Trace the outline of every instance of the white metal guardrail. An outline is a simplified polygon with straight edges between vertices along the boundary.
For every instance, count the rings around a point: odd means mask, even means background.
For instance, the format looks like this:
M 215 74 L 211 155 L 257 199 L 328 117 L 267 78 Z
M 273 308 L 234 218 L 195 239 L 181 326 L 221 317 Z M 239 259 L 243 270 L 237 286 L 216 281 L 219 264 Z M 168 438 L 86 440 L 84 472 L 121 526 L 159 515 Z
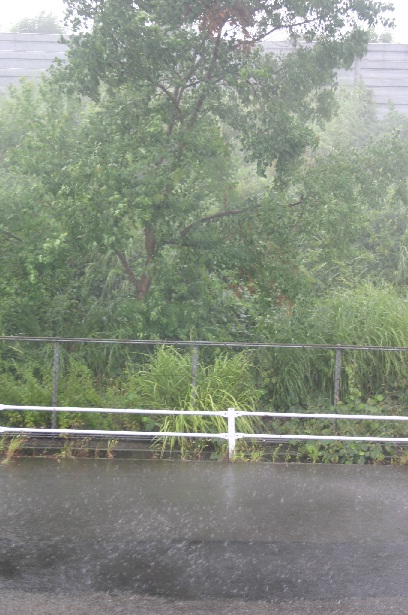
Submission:
M 195 415 L 224 417 L 226 421 L 226 432 L 212 433 L 182 432 L 114 430 L 95 430 L 44 428 L 27 428 L 0 426 L 0 434 L 7 435 L 71 435 L 117 437 L 134 437 L 138 436 L 153 437 L 177 437 L 215 439 L 222 439 L 228 441 L 228 459 L 232 459 L 235 453 L 236 441 L 240 439 L 253 439 L 267 441 L 285 441 L 302 440 L 325 441 L 355 441 L 385 443 L 408 443 L 408 437 L 387 437 L 293 434 L 265 434 L 236 432 L 236 419 L 243 416 L 288 419 L 292 418 L 303 419 L 359 420 L 408 422 L 408 416 L 372 415 L 357 414 L 303 413 L 253 412 L 236 410 L 232 407 L 225 411 L 172 410 L 134 409 L 68 407 L 42 406 L 24 406 L 0 404 L 0 411 L 49 411 L 57 414 L 62 412 L 154 415 Z

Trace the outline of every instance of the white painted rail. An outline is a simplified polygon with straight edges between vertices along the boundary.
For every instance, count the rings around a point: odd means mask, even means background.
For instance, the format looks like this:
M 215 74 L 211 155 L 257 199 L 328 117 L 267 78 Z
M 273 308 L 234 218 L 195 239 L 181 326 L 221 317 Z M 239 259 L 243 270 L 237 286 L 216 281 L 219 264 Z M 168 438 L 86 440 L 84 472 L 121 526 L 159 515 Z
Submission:
M 283 434 L 275 434 L 245 433 L 236 431 L 236 419 L 243 416 L 288 419 L 294 418 L 303 419 L 330 419 L 334 421 L 342 420 L 377 421 L 389 421 L 408 422 L 408 416 L 326 413 L 301 413 L 253 412 L 236 410 L 232 408 L 218 411 L 204 410 L 136 409 L 66 407 L 44 406 L 25 406 L 0 404 L 0 411 L 48 411 L 56 414 L 69 412 L 76 413 L 96 413 L 146 415 L 186 415 L 217 416 L 225 419 L 226 431 L 214 433 L 190 432 L 114 430 L 98 430 L 47 428 L 28 428 L 0 426 L 0 434 L 7 435 L 62 435 L 112 437 L 178 437 L 208 439 L 222 439 L 228 441 L 228 456 L 231 461 L 235 453 L 236 441 L 240 439 L 247 439 L 269 441 L 354 441 L 384 443 L 408 443 L 408 437 L 343 436 L 339 435 Z

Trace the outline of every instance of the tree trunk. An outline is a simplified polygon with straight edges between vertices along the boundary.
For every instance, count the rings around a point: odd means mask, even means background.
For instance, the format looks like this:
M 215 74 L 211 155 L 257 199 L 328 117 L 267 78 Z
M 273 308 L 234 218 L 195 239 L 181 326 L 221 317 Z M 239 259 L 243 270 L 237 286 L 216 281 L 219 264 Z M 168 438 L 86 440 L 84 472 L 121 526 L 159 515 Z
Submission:
M 142 274 L 139 278 L 136 277 L 124 253 L 119 251 L 115 251 L 127 275 L 130 282 L 135 287 L 135 296 L 137 300 L 142 300 L 147 294 L 150 288 L 152 279 L 148 272 Z M 145 262 L 146 268 L 153 262 L 155 249 L 155 236 L 150 226 L 145 226 L 145 240 L 146 258 Z

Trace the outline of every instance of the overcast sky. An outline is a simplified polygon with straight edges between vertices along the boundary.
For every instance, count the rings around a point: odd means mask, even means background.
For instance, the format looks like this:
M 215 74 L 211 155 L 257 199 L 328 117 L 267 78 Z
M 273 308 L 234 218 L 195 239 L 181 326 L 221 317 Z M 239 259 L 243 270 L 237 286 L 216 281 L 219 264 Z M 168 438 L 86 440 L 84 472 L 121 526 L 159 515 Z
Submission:
M 0 11 L 0 31 L 6 32 L 11 25 L 25 17 L 31 17 L 36 15 L 42 11 L 51 12 L 58 16 L 62 16 L 64 11 L 64 5 L 63 0 L 0 0 L 1 4 Z M 393 34 L 395 42 L 408 44 L 408 0 L 389 0 L 389 2 L 394 4 L 395 8 L 394 16 L 396 21 L 397 26 Z

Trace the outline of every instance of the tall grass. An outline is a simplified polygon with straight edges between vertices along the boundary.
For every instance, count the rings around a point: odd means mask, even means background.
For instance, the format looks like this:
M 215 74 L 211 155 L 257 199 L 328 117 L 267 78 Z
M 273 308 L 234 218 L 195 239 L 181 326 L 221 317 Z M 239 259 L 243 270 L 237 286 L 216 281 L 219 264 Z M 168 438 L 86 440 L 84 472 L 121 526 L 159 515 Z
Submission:
M 195 387 L 193 384 L 191 350 L 177 350 L 172 347 L 157 347 L 154 353 L 143 355 L 141 349 L 129 353 L 126 367 L 114 377 L 106 378 L 104 372 L 95 371 L 95 359 L 87 366 L 83 357 L 78 358 L 77 346 L 61 348 L 61 364 L 59 387 L 59 405 L 130 407 L 161 409 L 211 410 L 228 408 L 253 409 L 262 405 L 284 410 L 299 404 L 316 407 L 316 398 L 326 407 L 333 399 L 335 352 L 331 350 L 289 349 L 262 349 L 256 352 L 214 353 L 202 350 Z M 266 315 L 256 334 L 264 341 L 398 347 L 408 347 L 408 300 L 386 284 L 380 287 L 365 284 L 354 289 L 336 291 L 312 304 L 299 302 L 291 315 Z M 346 400 L 357 389 L 365 399 L 381 393 L 395 393 L 408 399 L 408 353 L 377 351 L 349 351 L 342 351 L 341 399 Z M 52 396 L 52 344 L 46 350 L 31 350 L 28 361 L 23 344 L 7 347 L 2 343 L 0 362 L 0 402 L 24 405 L 50 405 Z M 73 424 L 88 427 L 100 426 L 152 430 L 215 432 L 225 430 L 224 420 L 216 417 L 171 417 L 161 420 L 156 417 L 124 416 L 109 417 L 82 414 L 77 416 L 67 415 L 58 418 L 68 427 Z M 50 414 L 9 413 L 6 418 L 10 425 L 49 424 Z M 249 421 L 247 425 L 237 425 L 241 431 L 250 431 L 255 422 Z
M 312 305 L 298 306 L 291 317 L 282 322 L 278 335 L 280 339 L 275 337 L 273 341 L 304 343 L 399 347 L 408 347 L 408 300 L 398 295 L 394 288 L 387 286 L 376 287 L 366 283 L 359 288 L 334 292 Z M 281 349 L 273 352 L 259 353 L 259 369 L 262 376 L 262 386 L 266 389 L 266 400 L 284 408 L 297 403 L 306 403 L 311 396 L 319 396 L 332 400 L 334 379 L 334 351 L 298 349 L 294 350 Z M 397 385 L 407 386 L 408 354 L 400 352 L 372 351 L 342 351 L 342 396 L 346 398 L 352 388 L 357 388 L 367 397 L 390 389 Z
M 129 364 L 121 377 L 106 382 L 95 377 L 91 369 L 71 356 L 65 355 L 59 379 L 58 406 L 131 408 L 224 411 L 229 407 L 245 410 L 253 410 L 260 393 L 254 383 L 249 355 L 242 353 L 233 355 L 219 354 L 211 364 L 200 365 L 194 386 L 192 374 L 192 357 L 190 351 L 182 352 L 170 347 L 158 347 L 153 354 L 145 355 L 143 364 Z M 112 417 L 107 414 L 58 413 L 58 427 L 69 428 L 130 429 L 152 431 L 200 432 L 213 434 L 227 432 L 226 420 L 216 414 L 209 416 L 194 415 L 162 416 L 116 415 Z M 3 367 L 3 371 L 0 375 L 1 402 L 6 404 L 47 406 L 51 404 L 52 394 L 52 362 L 42 364 L 32 361 L 22 364 L 13 361 Z M 32 427 L 50 427 L 51 412 L 21 412 L 11 411 L 3 414 L 2 421 L 11 426 Z M 195 442 L 175 439 L 164 439 L 163 446 L 169 444 L 171 449 L 177 442 L 183 451 L 197 451 L 201 444 L 208 447 L 208 441 Z M 242 417 L 237 422 L 238 430 L 250 433 L 254 430 L 254 420 Z M 213 444 L 217 448 L 216 438 Z
M 171 347 L 158 347 L 154 355 L 142 369 L 129 370 L 125 384 L 126 389 L 125 396 L 128 402 L 133 401 L 143 407 L 153 409 L 202 410 L 210 411 L 225 410 L 229 407 L 250 411 L 255 409 L 255 405 L 261 394 L 254 383 L 249 355 L 242 353 L 231 356 L 224 354 L 218 355 L 212 364 L 199 367 L 195 387 L 192 376 L 192 358 L 190 352 L 181 352 Z M 185 415 L 167 416 L 157 421 L 157 427 L 162 431 L 213 433 L 226 432 L 226 420 L 218 416 L 204 416 L 198 415 Z M 201 446 L 207 446 L 206 442 L 193 442 L 178 438 L 163 438 L 163 447 L 169 444 L 171 449 L 177 443 L 184 454 L 193 448 L 196 452 Z M 253 433 L 255 422 L 253 418 L 241 417 L 237 422 L 237 430 Z M 219 442 L 215 438 L 213 447 L 220 449 Z

